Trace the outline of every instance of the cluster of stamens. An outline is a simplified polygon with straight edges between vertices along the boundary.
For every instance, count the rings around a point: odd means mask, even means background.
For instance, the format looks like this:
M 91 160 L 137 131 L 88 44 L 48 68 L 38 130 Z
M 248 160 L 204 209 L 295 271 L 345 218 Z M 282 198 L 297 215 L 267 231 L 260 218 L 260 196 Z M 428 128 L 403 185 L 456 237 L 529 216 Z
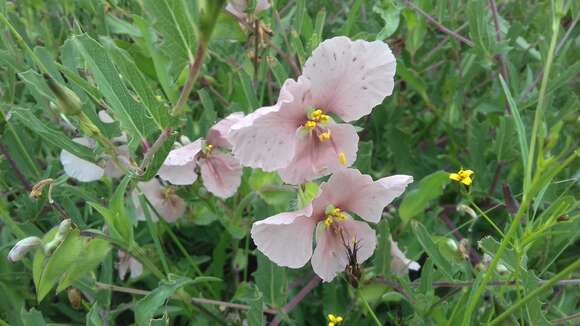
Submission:
M 330 208 L 326 210 L 326 215 L 324 220 L 324 224 L 328 227 L 330 227 L 333 223 L 338 222 L 342 222 L 346 219 L 348 215 L 343 211 L 339 208 Z
M 320 109 L 316 109 L 308 114 L 308 119 L 303 127 L 305 128 L 308 133 L 316 129 L 318 132 L 318 137 L 321 142 L 327 141 L 331 139 L 331 132 L 329 129 L 325 129 L 324 126 L 331 120 L 330 116 L 326 114 Z

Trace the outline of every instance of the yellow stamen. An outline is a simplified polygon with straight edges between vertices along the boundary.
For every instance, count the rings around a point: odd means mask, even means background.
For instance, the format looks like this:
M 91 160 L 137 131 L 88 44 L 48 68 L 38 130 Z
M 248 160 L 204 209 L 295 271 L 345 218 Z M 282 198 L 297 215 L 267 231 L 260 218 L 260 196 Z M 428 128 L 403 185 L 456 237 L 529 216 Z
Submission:
M 317 123 L 314 121 L 310 120 L 306 122 L 304 126 L 305 127 L 308 129 L 312 130 L 313 129 L 317 126 Z
M 344 152 L 340 152 L 338 156 L 338 159 L 341 165 L 345 166 L 347 165 L 347 161 L 346 156 Z
M 322 143 L 323 142 L 330 140 L 331 136 L 331 132 L 332 131 L 328 130 L 319 135 L 319 139 Z
M 335 326 L 343 322 L 343 317 L 337 315 L 329 314 L 328 315 L 328 322 L 329 320 L 328 326 Z
M 471 176 L 475 173 L 471 170 L 467 170 L 459 169 L 461 170 L 456 173 L 450 173 L 449 175 L 449 179 L 465 184 L 466 186 L 470 186 L 473 181 Z
M 333 221 L 332 217 L 331 216 L 327 216 L 324 221 L 324 224 L 328 227 L 330 227 L 332 225 Z
M 213 150 L 214 146 L 211 144 L 207 144 L 209 145 L 206 145 L 205 149 L 207 153 L 209 153 Z

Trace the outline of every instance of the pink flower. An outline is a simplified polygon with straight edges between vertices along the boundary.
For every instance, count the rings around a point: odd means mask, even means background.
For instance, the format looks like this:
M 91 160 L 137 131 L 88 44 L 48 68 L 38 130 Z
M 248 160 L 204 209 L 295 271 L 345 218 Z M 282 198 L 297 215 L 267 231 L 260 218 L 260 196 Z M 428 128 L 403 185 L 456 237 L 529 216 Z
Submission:
M 393 273 L 401 275 L 408 273 L 408 270 L 418 271 L 420 269 L 420 265 L 415 261 L 408 259 L 402 251 L 398 247 L 397 243 L 390 238 L 389 240 L 390 242 L 391 264 L 391 269 Z
M 131 279 L 137 278 L 142 274 L 143 270 L 143 265 L 137 260 L 128 254 L 124 251 L 118 250 L 118 262 L 116 266 L 118 270 L 119 278 L 123 281 L 126 277 L 127 273 L 129 273 Z
M 163 179 L 175 185 L 189 185 L 195 182 L 197 178 L 196 167 L 199 166 L 204 185 L 208 191 L 221 198 L 227 198 L 231 196 L 235 193 L 241 182 L 242 168 L 238 162 L 231 154 L 225 151 L 230 149 L 231 145 L 227 138 L 227 135 L 232 125 L 243 118 L 243 113 L 239 112 L 231 114 L 219 122 L 210 129 L 207 136 L 207 140 L 199 139 L 189 144 L 177 149 L 171 151 L 160 170 L 158 174 Z
M 407 185 L 413 181 L 412 176 L 396 175 L 373 181 L 370 176 L 361 174 L 357 169 L 342 169 L 331 176 L 327 182 L 322 184 L 318 194 L 311 204 L 299 211 L 282 213 L 254 223 L 251 234 L 257 248 L 276 264 L 293 268 L 299 268 L 305 265 L 310 259 L 314 272 L 326 282 L 331 281 L 337 274 L 345 269 L 348 263 L 347 248 L 357 251 L 357 263 L 362 263 L 370 257 L 375 249 L 377 241 L 375 232 L 366 222 L 354 220 L 350 214 L 355 214 L 367 222 L 376 223 L 380 220 L 383 209 L 397 197 L 403 193 Z M 312 251 L 313 233 L 316 233 L 316 249 Z
M 243 21 L 247 19 L 248 0 L 230 0 L 227 5 L 225 9 L 237 18 Z M 256 2 L 254 14 L 257 14 L 267 9 L 271 6 L 268 0 L 257 0 Z
M 379 41 L 367 42 L 362 40 L 352 41 L 346 37 L 335 37 L 320 44 L 305 64 L 303 74 L 297 81 L 287 80 L 283 86 L 277 103 L 273 106 L 260 108 L 233 126 L 230 135 L 234 155 L 242 165 L 272 171 L 277 170 L 284 181 L 293 184 L 299 184 L 331 173 L 351 164 L 355 161 L 358 148 L 358 136 L 355 129 L 351 124 L 334 121 L 334 116 L 345 122 L 352 122 L 370 113 L 374 107 L 382 102 L 393 91 L 396 62 L 387 44 Z
M 175 194 L 175 189 L 172 187 L 164 187 L 160 182 L 160 181 L 155 178 L 145 182 L 140 182 L 137 184 L 137 188 L 142 191 L 144 196 L 155 210 L 163 219 L 169 223 L 173 223 L 184 214 L 186 207 L 186 203 L 182 198 Z M 144 211 L 139 199 L 138 189 L 134 189 L 131 195 L 136 212 L 136 219 L 140 221 L 146 220 Z M 157 222 L 157 215 L 149 209 L 152 220 Z

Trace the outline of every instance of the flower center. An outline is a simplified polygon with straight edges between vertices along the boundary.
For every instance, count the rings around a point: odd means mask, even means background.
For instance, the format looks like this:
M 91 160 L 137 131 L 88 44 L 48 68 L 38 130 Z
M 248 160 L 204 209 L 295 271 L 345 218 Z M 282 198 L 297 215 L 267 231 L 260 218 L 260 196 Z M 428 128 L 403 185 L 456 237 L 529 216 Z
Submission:
M 307 120 L 301 128 L 300 131 L 303 136 L 308 136 L 312 135 L 317 138 L 320 143 L 325 143 L 329 141 L 336 153 L 338 158 L 338 162 L 345 167 L 348 163 L 345 153 L 339 149 L 333 139 L 332 131 L 327 127 L 329 123 L 333 121 L 329 115 L 325 114 L 322 109 L 315 108 L 307 110 Z
M 327 228 L 331 227 L 334 223 L 340 223 L 347 219 L 348 215 L 348 214 L 343 211 L 339 208 L 330 205 L 326 208 L 325 212 L 325 216 L 324 223 L 327 227 Z
M 203 153 L 207 155 L 211 153 L 213 151 L 214 147 L 214 145 L 210 144 L 208 144 L 204 147 L 203 152 Z

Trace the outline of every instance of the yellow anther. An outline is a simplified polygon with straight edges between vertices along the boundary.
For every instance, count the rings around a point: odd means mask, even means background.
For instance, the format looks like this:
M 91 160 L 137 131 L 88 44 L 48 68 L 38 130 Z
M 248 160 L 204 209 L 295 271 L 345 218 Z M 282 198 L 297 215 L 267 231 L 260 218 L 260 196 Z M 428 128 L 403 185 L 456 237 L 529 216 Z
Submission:
M 309 129 L 311 130 L 315 128 L 317 125 L 318 124 L 314 121 L 310 120 L 306 122 L 304 126 Z
M 346 156 L 344 152 L 340 152 L 338 156 L 338 159 L 341 165 L 345 166 L 347 165 L 347 161 Z
M 449 175 L 449 179 L 459 182 L 460 182 L 468 186 L 472 184 L 473 180 L 472 179 L 472 175 L 475 173 L 471 170 L 466 170 L 460 169 L 460 171 L 456 173 L 450 173 Z
M 318 109 L 317 109 L 313 111 L 311 115 L 312 116 L 312 120 L 316 120 L 320 118 L 323 114 L 322 110 Z
M 324 221 L 324 224 L 328 227 L 330 227 L 332 225 L 333 221 L 332 217 L 331 216 L 327 216 Z
M 329 314 L 328 315 L 328 322 L 329 320 L 328 326 L 335 326 L 343 322 L 343 317 L 337 315 Z
M 212 149 L 213 151 L 214 145 L 210 144 L 209 145 L 208 143 L 205 147 L 205 153 L 207 154 L 211 153 Z
M 330 140 L 331 136 L 331 132 L 332 131 L 328 130 L 319 135 L 319 139 L 322 143 L 323 142 Z
M 322 124 L 329 122 L 330 118 L 330 116 L 324 114 L 322 115 L 321 115 L 319 119 L 320 123 L 324 123 Z

